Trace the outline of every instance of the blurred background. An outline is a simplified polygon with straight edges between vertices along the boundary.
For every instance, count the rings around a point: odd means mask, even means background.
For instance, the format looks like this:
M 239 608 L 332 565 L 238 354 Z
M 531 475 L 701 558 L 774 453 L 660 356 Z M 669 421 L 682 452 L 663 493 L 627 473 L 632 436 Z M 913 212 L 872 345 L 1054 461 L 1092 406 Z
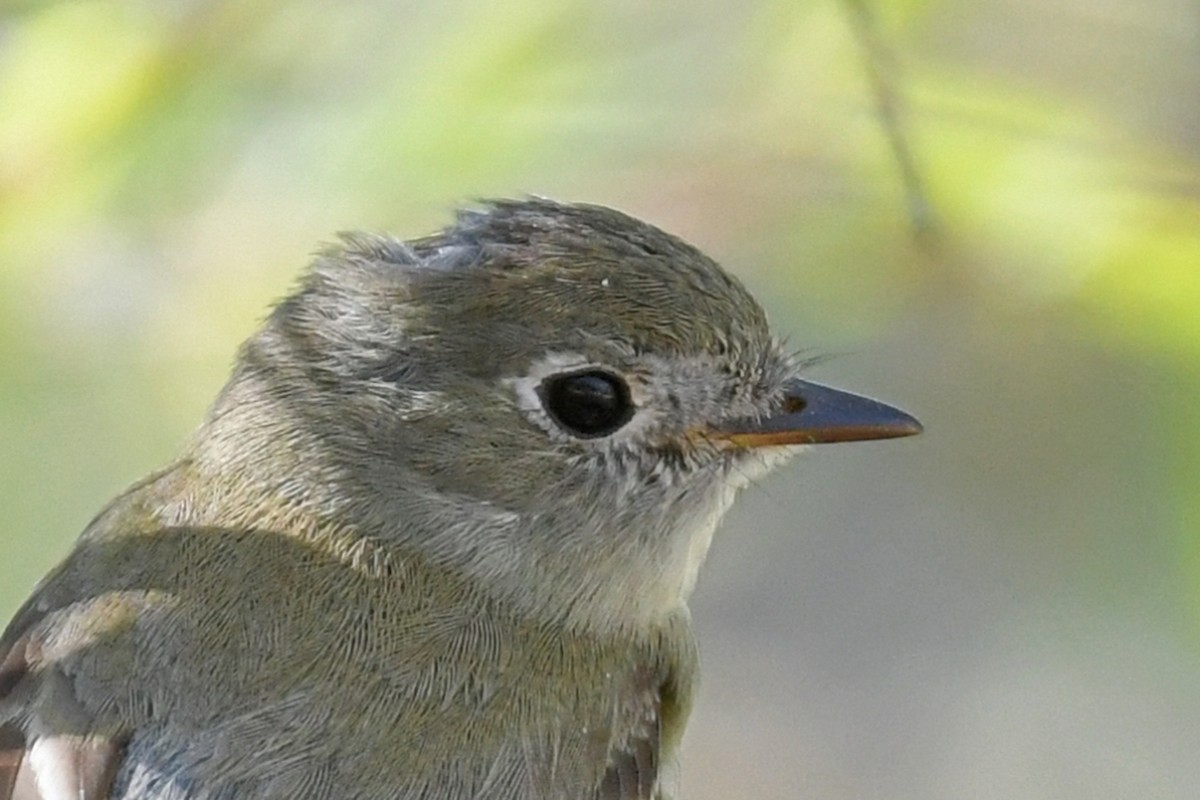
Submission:
M 926 422 L 923 438 L 816 450 L 746 495 L 716 544 L 693 604 L 707 669 L 685 749 L 685 797 L 932 799 L 1189 798 L 1200 793 L 1200 14 L 1190 0 L 888 0 L 864 29 L 861 2 L 486 0 L 0 2 L 0 511 L 0 617 L 7 618 L 107 498 L 171 457 L 221 385 L 236 347 L 322 243 L 344 228 L 426 234 L 472 197 L 534 193 L 617 206 L 693 241 L 743 278 L 794 345 L 828 356 L 812 376 L 898 403 Z M 873 69 L 886 75 L 928 208 L 914 201 L 882 120 Z

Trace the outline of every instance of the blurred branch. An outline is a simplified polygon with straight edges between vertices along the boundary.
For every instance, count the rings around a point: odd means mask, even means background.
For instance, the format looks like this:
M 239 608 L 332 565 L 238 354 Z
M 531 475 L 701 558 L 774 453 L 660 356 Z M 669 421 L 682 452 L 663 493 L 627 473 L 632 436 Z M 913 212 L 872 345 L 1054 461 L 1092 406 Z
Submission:
M 871 0 L 844 0 L 853 31 L 864 51 L 865 63 L 879 119 L 899 169 L 909 216 L 915 235 L 920 239 L 926 239 L 937 234 L 939 226 L 916 162 L 914 154 L 902 122 L 903 100 L 897 88 L 899 68 L 893 55 L 879 33 Z

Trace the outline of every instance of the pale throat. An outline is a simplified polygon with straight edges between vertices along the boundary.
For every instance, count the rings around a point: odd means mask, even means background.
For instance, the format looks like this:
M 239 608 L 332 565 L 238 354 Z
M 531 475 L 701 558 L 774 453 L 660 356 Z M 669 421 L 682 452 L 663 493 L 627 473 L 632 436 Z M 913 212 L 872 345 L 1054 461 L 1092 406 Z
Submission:
M 731 506 L 740 488 L 736 485 L 723 485 L 708 498 L 707 507 L 690 519 L 673 534 L 668 558 L 663 575 L 666 594 L 663 599 L 665 604 L 681 605 L 689 599 L 695 587 L 701 569 L 709 551 L 716 529 Z
M 609 550 L 601 568 L 592 568 L 562 588 L 585 600 L 573 604 L 572 618 L 583 625 L 610 628 L 615 624 L 631 628 L 655 626 L 685 610 L 721 519 L 732 503 L 740 487 L 735 484 L 726 484 L 706 494 L 693 507 L 662 518 L 641 536 L 632 531 L 597 531 L 600 536 L 620 537 L 622 544 Z

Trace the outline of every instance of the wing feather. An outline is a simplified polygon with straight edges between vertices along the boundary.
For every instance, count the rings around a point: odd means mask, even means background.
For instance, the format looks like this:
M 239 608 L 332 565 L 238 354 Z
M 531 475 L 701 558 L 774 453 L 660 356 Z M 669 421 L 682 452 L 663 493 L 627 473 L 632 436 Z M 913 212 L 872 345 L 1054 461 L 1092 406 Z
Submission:
M 635 683 L 634 696 L 639 698 L 640 721 L 630 736 L 619 749 L 610 754 L 608 768 L 596 793 L 596 800 L 655 800 L 660 794 L 659 777 L 660 751 L 662 744 L 662 687 L 655 679 L 654 673 L 646 670 Z
M 36 627 L 28 614 L 20 613 L 0 644 L 0 800 L 110 800 L 111 789 L 124 752 L 124 742 L 110 737 L 92 734 L 86 730 L 87 713 L 70 692 L 61 690 L 70 683 L 55 668 L 49 667 L 37 674 L 30 668 L 31 633 L 18 629 L 18 623 L 25 622 L 21 627 Z M 35 718 L 46 728 L 45 719 L 85 721 L 84 729 L 60 732 L 49 730 L 33 736 L 23 727 L 29 725 L 29 710 L 22 711 L 23 699 L 35 697 L 57 708 L 39 708 Z M 51 683 L 59 691 L 39 692 L 39 684 Z

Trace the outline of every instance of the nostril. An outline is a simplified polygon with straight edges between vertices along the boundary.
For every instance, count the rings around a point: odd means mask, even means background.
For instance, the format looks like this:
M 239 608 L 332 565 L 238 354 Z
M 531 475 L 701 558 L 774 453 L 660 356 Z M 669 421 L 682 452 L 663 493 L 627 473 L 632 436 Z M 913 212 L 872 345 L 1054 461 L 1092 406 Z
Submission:
M 783 406 L 783 411 L 788 414 L 794 414 L 803 411 L 807 405 L 806 399 L 797 395 L 790 395 L 785 398 Z

